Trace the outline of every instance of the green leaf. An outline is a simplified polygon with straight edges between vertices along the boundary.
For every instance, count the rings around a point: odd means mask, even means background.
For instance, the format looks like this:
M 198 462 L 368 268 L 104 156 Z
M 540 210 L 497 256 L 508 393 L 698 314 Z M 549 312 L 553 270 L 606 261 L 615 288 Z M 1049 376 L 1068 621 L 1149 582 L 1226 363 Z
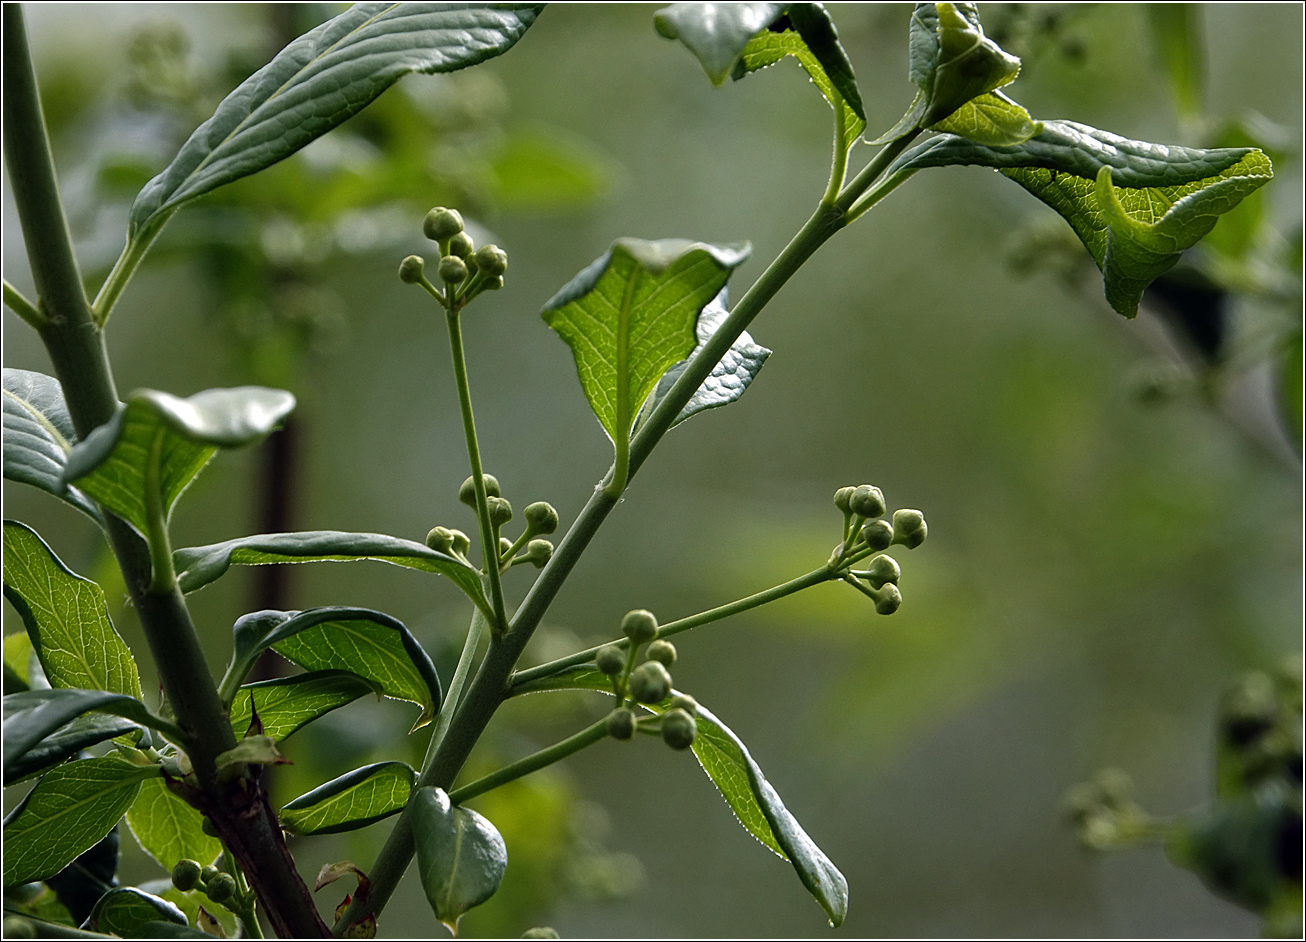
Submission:
M 159 766 L 135 766 L 115 756 L 69 762 L 48 772 L 4 821 L 3 883 L 7 887 L 50 877 L 106 835 L 132 804 L 143 780 L 159 774 Z
M 714 85 L 722 85 L 731 73 L 750 40 L 782 15 L 788 5 L 781 3 L 699 3 L 681 2 L 658 10 L 654 17 L 655 27 L 662 36 L 682 42 L 699 60 Z
M 695 757 L 743 826 L 765 846 L 792 864 L 802 883 L 827 913 L 833 926 L 839 926 L 846 916 L 848 901 L 847 880 L 799 825 L 742 742 L 727 726 L 700 704 L 697 715 L 697 736 L 692 747 Z M 520 693 L 583 689 L 596 691 L 611 695 L 611 679 L 592 666 L 578 667 L 526 684 L 513 692 Z M 647 708 L 660 714 L 669 704 L 675 690 L 667 699 Z
M 246 80 L 221 102 L 213 115 L 190 136 L 170 165 L 141 190 L 131 209 L 128 241 L 135 242 L 156 228 L 183 203 L 282 160 L 360 111 L 407 73 L 452 72 L 506 52 L 533 23 L 542 5 L 524 4 L 360 3 L 290 43 L 266 66 Z
M 864 111 L 858 95 L 855 105 L 844 97 L 842 90 L 826 72 L 823 65 L 798 32 L 790 29 L 778 32 L 768 31 L 760 33 L 750 40 L 732 73 L 733 79 L 738 80 L 751 73 L 779 62 L 789 55 L 794 57 L 832 107 L 844 109 L 844 124 L 848 143 L 854 143 L 865 127 Z M 853 92 L 857 88 L 853 78 Z M 847 73 L 851 77 L 851 66 Z
M 113 627 L 101 587 L 69 570 L 34 531 L 18 521 L 4 520 L 4 594 L 21 616 L 49 683 L 54 687 L 111 691 L 140 699 L 141 689 L 137 668 L 130 651 Z
M 1008 84 L 1017 77 L 1021 66 L 1019 58 L 1010 55 L 985 36 L 974 3 L 917 3 L 912 17 L 909 42 L 909 76 L 922 90 L 926 106 L 919 119 L 919 126 L 927 127 L 942 121 L 970 100 Z
M 62 475 L 68 456 L 77 439 L 58 381 L 41 373 L 17 369 L 3 368 L 3 473 L 5 478 L 34 486 L 63 500 L 102 524 L 101 515 L 91 499 L 80 491 L 65 484 Z
M 378 561 L 448 576 L 488 617 L 491 613 L 478 572 L 467 563 L 431 549 L 421 543 L 380 534 L 333 531 L 308 531 L 296 533 L 261 534 L 204 546 L 179 549 L 174 554 L 174 562 L 182 592 L 193 592 L 222 576 L 232 564 L 255 565 L 280 563 Z
M 1214 226 L 1219 216 L 1268 181 L 1274 175 L 1269 160 L 1258 149 L 1238 148 L 1203 150 L 1138 142 L 1069 121 L 1046 121 L 1043 130 L 1023 144 L 991 148 L 948 133 L 934 137 L 905 152 L 886 173 L 888 183 L 927 167 L 971 164 L 997 168 L 1060 213 L 1072 227 L 1103 272 L 1107 299 L 1121 315 L 1133 317 L 1145 286 L 1177 262 L 1182 251 L 1192 246 Z
M 106 740 L 129 735 L 140 730 L 139 725 L 129 720 L 119 717 L 90 714 L 77 717 L 25 750 L 12 761 L 6 759 L 4 766 L 4 782 L 6 786 L 30 778 L 92 746 Z
M 233 628 L 236 661 L 250 665 L 260 652 L 269 647 L 308 671 L 345 670 L 357 675 L 381 689 L 387 697 L 413 702 L 423 708 L 413 730 L 430 722 L 438 711 L 442 696 L 440 682 L 428 654 L 402 622 L 377 611 L 347 607 L 323 607 L 300 612 L 263 611 L 241 617 Z
M 942 121 L 932 126 L 934 130 L 955 134 L 976 143 L 992 146 L 1006 146 L 1024 143 L 1043 129 L 1043 123 L 1032 119 L 1027 110 L 1000 92 L 994 91 L 979 96 L 963 105 Z
M 415 770 L 403 762 L 379 762 L 356 769 L 322 785 L 288 803 L 279 814 L 283 826 L 300 835 L 342 832 L 360 828 L 402 811 L 408 802 L 416 776 Z
M 34 686 L 43 686 L 40 682 L 39 658 L 35 660 L 35 651 L 25 630 L 3 638 L 4 692 L 11 693 L 29 689 Z
M 138 888 L 158 896 L 177 906 L 186 916 L 192 932 L 211 926 L 206 920 L 212 920 L 228 938 L 235 938 L 238 930 L 237 916 L 223 906 L 213 904 L 200 888 L 184 892 L 174 888 L 169 877 L 140 883 Z M 144 937 L 144 931 L 150 926 L 142 926 L 137 932 L 137 937 Z M 170 923 L 161 923 L 176 929 L 181 928 Z
M 76 858 L 57 874 L 43 882 L 54 891 L 65 908 L 73 925 L 79 925 L 86 920 L 101 897 L 117 884 L 116 875 L 120 860 L 119 828 L 115 825 L 104 838 Z
M 1145 6 L 1151 30 L 1154 49 L 1166 73 L 1181 117 L 1198 116 L 1203 111 L 1201 102 L 1205 81 L 1204 43 L 1201 34 L 1201 5 L 1193 3 L 1152 3 Z
M 54 689 L 47 688 L 8 695 L 3 698 L 4 723 L 3 728 L 3 756 L 7 776 L 10 763 L 15 762 L 74 719 L 93 710 L 121 716 L 141 725 L 157 726 L 161 724 L 140 701 L 122 694 L 104 691 L 62 688 Z
M 755 378 L 772 351 L 755 343 L 746 330 L 737 339 L 675 419 L 672 427 L 705 410 L 730 404 L 740 398 Z M 696 326 L 697 344 L 690 358 L 701 350 L 720 327 L 728 315 L 727 303 L 728 289 L 724 288 L 700 313 Z M 669 369 L 659 382 L 646 404 L 642 414 L 646 417 L 668 393 L 688 364 L 689 357 Z
M 180 859 L 192 859 L 204 864 L 212 863 L 222 850 L 221 841 L 203 832 L 203 817 L 201 813 L 171 791 L 163 779 L 159 778 L 144 782 L 138 795 L 126 814 L 127 823 L 138 844 L 162 867 L 169 872 Z
M 383 694 L 375 684 L 349 671 L 341 670 L 325 670 L 244 685 L 237 692 L 231 707 L 230 718 L 233 730 L 239 739 L 249 730 L 252 719 L 251 702 L 252 698 L 265 734 L 280 742 L 310 722 L 369 693 Z
M 85 928 L 94 931 L 113 934 L 126 937 L 148 923 L 159 921 L 181 926 L 188 925 L 186 917 L 178 907 L 162 898 L 133 887 L 116 887 L 102 896 L 92 911 Z
M 180 495 L 220 447 L 236 447 L 252 443 L 269 433 L 295 406 L 294 396 L 284 391 L 255 386 L 207 390 L 184 399 L 153 390 L 136 390 L 110 421 L 90 433 L 85 440 L 73 448 L 64 471 L 64 483 L 75 483 L 109 510 L 132 524 L 143 535 L 148 533 L 148 507 L 155 498 L 147 492 L 147 480 L 157 467 L 158 492 L 165 520 Z
M 429 902 L 438 919 L 456 935 L 458 923 L 463 913 L 492 897 L 501 882 L 507 863 L 506 847 L 500 834 L 486 818 L 469 809 L 451 806 L 448 796 L 441 788 L 423 787 L 412 794 L 412 825 L 421 881 Z
M 696 325 L 700 312 L 724 288 L 731 272 L 749 255 L 750 247 L 746 244 L 718 246 L 678 239 L 651 242 L 635 239 L 619 239 L 610 250 L 576 276 L 545 305 L 542 316 L 573 350 L 581 385 L 594 412 L 617 449 L 617 468 L 613 483 L 618 493 L 626 481 L 624 464 L 632 424 L 643 403 L 669 368 L 689 356 L 696 344 Z

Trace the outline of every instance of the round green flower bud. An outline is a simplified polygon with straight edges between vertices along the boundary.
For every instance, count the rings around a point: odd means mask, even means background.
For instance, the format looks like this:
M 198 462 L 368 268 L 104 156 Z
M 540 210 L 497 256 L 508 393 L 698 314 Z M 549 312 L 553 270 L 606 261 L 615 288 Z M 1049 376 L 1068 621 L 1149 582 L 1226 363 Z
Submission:
M 503 276 L 495 276 L 488 278 L 484 285 L 486 290 L 498 290 L 504 287 L 504 280 Z
M 533 927 L 522 934 L 521 938 L 526 939 L 559 939 L 560 936 L 556 929 L 549 927 Z
M 637 722 L 635 714 L 630 709 L 622 708 L 613 711 L 608 717 L 606 723 L 608 734 L 614 738 L 623 741 L 631 739 L 636 731 Z
M 556 531 L 559 524 L 559 519 L 556 511 L 549 503 L 542 501 L 530 503 L 524 510 L 524 516 L 529 530 L 534 534 L 548 535 Z
M 475 256 L 478 269 L 491 278 L 504 275 L 507 267 L 507 255 L 502 249 L 492 244 L 487 244 L 476 250 Z
M 459 500 L 469 507 L 475 508 L 476 504 L 474 481 L 470 475 L 459 488 Z M 483 481 L 487 497 L 499 497 L 501 492 L 499 483 L 493 475 L 483 474 Z
M 454 255 L 448 255 L 441 258 L 438 269 L 439 277 L 446 283 L 459 284 L 467 278 L 467 268 L 462 259 Z
M 219 837 L 218 833 L 211 819 L 207 817 L 203 817 L 201 827 L 204 834 L 214 837 Z
M 204 892 L 213 902 L 221 903 L 232 898 L 237 888 L 235 879 L 229 873 L 219 873 L 204 885 Z
M 514 542 L 506 537 L 501 537 L 499 543 L 499 554 L 501 557 L 511 549 Z
M 848 486 L 839 488 L 835 493 L 834 498 L 834 505 L 843 513 L 847 514 L 852 513 L 850 503 L 855 487 Z
M 452 536 L 452 549 L 455 554 L 464 556 L 470 551 L 470 539 L 463 531 L 455 529 L 451 530 Z
M 3 921 L 3 938 L 10 939 L 27 939 L 36 938 L 35 928 L 31 920 L 15 915 L 5 915 Z
M 651 641 L 655 637 L 658 623 L 654 614 L 646 610 L 632 610 L 623 617 L 621 624 L 621 630 L 632 643 L 638 645 Z
M 901 605 L 902 597 L 898 587 L 892 583 L 886 583 L 880 591 L 879 598 L 875 606 L 877 613 L 881 615 L 890 615 L 895 613 Z
M 200 879 L 201 883 L 208 883 L 222 873 L 216 866 L 211 865 L 207 865 L 202 868 Z
M 487 502 L 490 520 L 495 527 L 502 526 L 511 521 L 513 513 L 510 501 L 500 497 L 488 497 Z
M 189 859 L 182 859 L 172 868 L 171 879 L 173 884 L 179 891 L 189 891 L 199 885 L 202 867 L 197 861 Z
M 399 277 L 402 282 L 409 284 L 419 283 L 422 279 L 424 274 L 424 261 L 420 256 L 410 255 L 402 260 L 399 270 Z
M 880 589 L 886 582 L 895 584 L 899 581 L 901 574 L 900 567 L 894 559 L 886 555 L 881 555 L 872 559 L 867 569 L 865 578 L 876 589 Z
M 527 557 L 536 568 L 542 568 L 550 561 L 554 548 L 550 541 L 543 539 L 532 539 L 527 546 Z
M 687 694 L 677 694 L 670 700 L 670 709 L 675 710 L 681 710 L 693 716 L 697 714 L 698 706 L 697 701 L 691 696 Z
M 676 660 L 677 654 L 675 647 L 671 642 L 661 639 L 652 642 L 647 649 L 646 655 L 649 660 L 661 663 L 664 667 L 669 668 L 673 666 Z
M 630 675 L 630 689 L 632 697 L 639 703 L 658 703 L 669 695 L 671 688 L 671 678 L 665 667 L 657 661 L 647 661 L 635 669 Z
M 627 661 L 627 654 L 618 644 L 608 644 L 601 647 L 595 657 L 597 668 L 606 675 L 613 676 L 621 673 L 625 668 Z
M 452 550 L 453 536 L 454 532 L 440 525 L 431 529 L 425 537 L 425 544 L 431 549 L 447 554 Z
M 664 741 L 673 749 L 682 750 L 690 747 L 696 738 L 697 726 L 695 718 L 685 711 L 678 709 L 673 709 L 666 712 L 662 717 L 661 730 Z
M 879 488 L 869 485 L 861 485 L 855 489 L 849 500 L 849 507 L 854 514 L 868 518 L 879 518 L 886 512 L 886 506 L 883 495 Z
M 1131 777 L 1125 772 L 1118 768 L 1103 768 L 1093 776 L 1093 783 L 1099 790 L 1102 802 L 1107 808 L 1119 809 L 1131 802 L 1133 783 Z
M 449 254 L 464 260 L 464 263 L 474 252 L 475 248 L 474 243 L 470 236 L 464 231 L 456 234 L 449 239 Z
M 886 520 L 876 520 L 866 524 L 862 529 L 861 534 L 868 548 L 877 552 L 886 549 L 893 543 L 894 533 L 892 525 Z
M 910 549 L 914 549 L 924 542 L 928 532 L 925 519 L 919 510 L 901 509 L 894 512 L 893 519 L 894 543 L 903 545 Z
M 423 221 L 423 232 L 428 239 L 437 242 L 446 241 L 464 230 L 464 223 L 459 211 L 439 207 L 435 207 L 429 212 Z

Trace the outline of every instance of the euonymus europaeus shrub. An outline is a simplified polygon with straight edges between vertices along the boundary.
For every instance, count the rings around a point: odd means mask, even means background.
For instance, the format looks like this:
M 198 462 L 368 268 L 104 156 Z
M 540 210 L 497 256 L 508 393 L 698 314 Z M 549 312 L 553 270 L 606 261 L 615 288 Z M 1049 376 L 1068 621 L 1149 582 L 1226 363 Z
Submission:
M 917 4 L 907 40 L 915 102 L 892 128 L 871 138 L 859 83 L 822 4 L 674 4 L 655 15 L 657 32 L 688 47 L 718 86 L 793 56 L 833 109 L 832 175 L 808 222 L 733 305 L 727 287 L 750 245 L 623 237 L 541 305 L 542 318 L 572 352 L 581 389 L 613 447 L 613 463 L 578 516 L 565 524 L 541 495 L 509 494 L 483 465 L 466 362 L 460 321 L 512 276 L 505 251 L 473 241 L 457 209 L 436 207 L 419 222 L 431 251 L 401 260 L 398 278 L 430 297 L 430 328 L 447 334 L 469 463 L 467 480 L 443 482 L 475 515 L 468 532 L 441 523 L 421 542 L 383 534 L 328 531 L 253 534 L 202 547 L 173 547 L 168 519 L 189 484 L 219 450 L 252 444 L 278 426 L 296 405 L 291 394 L 258 386 L 210 390 L 185 398 L 146 388 L 119 398 L 104 341 L 111 310 L 162 229 L 188 202 L 279 162 L 363 109 L 407 72 L 454 72 L 510 50 L 541 13 L 533 4 L 359 4 L 299 38 L 230 94 L 132 204 L 124 251 L 93 298 L 87 296 L 66 230 L 19 5 L 4 6 L 4 148 L 38 297 L 31 301 L 5 281 L 4 302 L 41 335 L 57 375 L 4 371 L 4 474 L 67 502 L 96 522 L 115 554 L 159 672 L 163 696 L 146 698 L 133 655 L 114 629 L 100 587 L 68 569 L 41 536 L 17 520 L 4 522 L 4 591 L 27 627 L 5 650 L 4 782 L 28 789 L 4 824 L 4 880 L 9 932 L 57 932 L 56 921 L 104 934 L 199 934 L 235 917 L 245 935 L 260 934 L 258 909 L 279 936 L 374 933 L 399 879 L 413 860 L 436 918 L 448 926 L 496 892 L 512 848 L 467 801 L 596 743 L 654 737 L 695 757 L 744 827 L 787 862 L 836 927 L 848 909 L 848 883 L 796 820 L 736 734 L 691 693 L 675 689 L 676 635 L 827 582 L 843 582 L 883 616 L 902 605 L 900 556 L 926 541 L 923 513 L 892 505 L 875 485 L 848 485 L 834 494 L 829 550 L 805 575 L 700 613 L 662 621 L 635 600 L 607 643 L 522 670 L 524 648 L 584 551 L 661 439 L 682 421 L 740 398 L 771 355 L 747 331 L 777 292 L 825 242 L 923 170 L 971 163 L 999 171 L 1061 214 L 1099 267 L 1110 306 L 1132 318 L 1143 290 L 1273 172 L 1256 148 L 1201 150 L 1135 141 L 1067 120 L 1038 120 L 1004 92 L 1021 65 L 985 35 L 974 4 Z M 218 678 L 204 659 L 185 597 L 240 565 L 381 560 L 450 581 L 466 595 L 470 621 L 458 666 L 443 680 L 409 628 L 386 613 L 352 606 L 233 614 L 231 660 Z M 282 760 L 277 744 L 310 722 L 371 692 L 416 705 L 412 734 L 430 740 L 420 769 L 389 760 L 358 768 L 274 808 L 262 772 Z M 502 703 L 521 694 L 587 690 L 613 706 L 602 718 L 552 746 L 473 781 L 459 781 L 463 765 Z M 282 836 L 356 829 L 393 816 L 389 840 L 369 867 L 322 860 L 315 890 L 348 875 L 357 885 L 327 924 L 299 876 Z M 171 876 L 171 889 L 115 886 L 119 822 L 124 816 L 132 836 Z M 290 677 L 249 683 L 251 667 L 269 649 L 303 669 Z M 532 577 L 521 604 L 509 607 L 504 581 Z

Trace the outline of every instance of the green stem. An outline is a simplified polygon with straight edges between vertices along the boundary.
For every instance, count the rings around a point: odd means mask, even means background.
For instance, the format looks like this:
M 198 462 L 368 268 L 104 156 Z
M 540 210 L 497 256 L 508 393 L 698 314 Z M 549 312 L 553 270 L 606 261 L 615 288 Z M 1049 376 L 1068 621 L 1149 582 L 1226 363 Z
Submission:
M 839 578 L 837 573 L 824 566 L 797 578 L 755 594 L 700 613 L 659 626 L 656 638 L 664 638 L 756 608 L 814 586 Z M 591 662 L 603 644 L 525 670 L 514 672 L 510 685 L 514 694 L 524 685 L 536 680 L 556 675 L 569 668 Z M 621 638 L 608 643 L 627 648 L 630 640 Z
M 528 543 L 533 534 L 528 527 L 508 549 L 500 555 L 500 566 L 502 571 L 514 564 L 513 559 L 516 554 Z
M 886 144 L 866 166 L 854 176 L 853 180 L 843 189 L 835 203 L 847 215 L 853 206 L 890 165 L 920 134 L 921 130 L 917 128 Z M 852 219 L 844 219 L 846 224 Z
M 850 148 L 847 137 L 846 111 L 842 98 L 836 94 L 837 103 L 834 104 L 834 147 L 831 176 L 825 193 L 822 199 L 822 205 L 833 206 L 845 183 L 848 153 Z
M 44 314 L 6 279 L 3 282 L 3 303 L 39 332 L 48 326 L 48 321 Z
M 176 579 L 166 521 L 166 513 L 160 481 L 162 458 L 162 447 L 165 437 L 165 430 L 161 427 L 155 434 L 148 454 L 144 480 L 147 521 L 147 535 L 150 552 L 152 574 L 150 592 L 157 594 L 168 593 L 176 584 Z
M 607 718 L 605 717 L 583 730 L 554 745 L 515 762 L 491 774 L 459 788 L 449 793 L 450 802 L 455 805 L 461 804 L 502 785 L 559 761 L 607 737 Z
M 859 200 L 850 209 L 848 215 L 849 223 L 858 218 L 885 197 L 912 177 L 918 171 L 912 170 L 904 172 L 899 172 L 890 177 L 883 180 L 873 187 Z
M 464 687 L 477 651 L 483 638 L 487 623 L 485 613 L 478 607 L 473 610 L 472 620 L 453 676 L 436 720 L 435 726 L 423 764 L 424 768 L 429 765 L 437 749 L 444 739 L 462 696 Z
M 470 393 L 459 317 L 457 313 L 446 313 L 450 345 L 476 501 L 476 509 L 480 528 L 482 562 L 489 585 L 495 620 L 494 630 L 500 634 L 506 629 L 508 622 L 502 589 L 497 540 L 489 513 L 480 453 Z
M 93 317 L 98 326 L 103 327 L 123 291 L 166 223 L 177 210 L 173 209 L 160 216 L 146 229 L 129 238 L 123 250 L 97 294 L 93 304 Z

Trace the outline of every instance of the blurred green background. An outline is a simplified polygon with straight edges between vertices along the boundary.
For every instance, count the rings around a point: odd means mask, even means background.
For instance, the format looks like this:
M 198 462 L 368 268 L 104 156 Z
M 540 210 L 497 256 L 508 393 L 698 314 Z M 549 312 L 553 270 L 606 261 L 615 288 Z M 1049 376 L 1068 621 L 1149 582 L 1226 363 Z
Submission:
M 542 660 L 612 636 L 624 611 L 646 606 L 668 621 L 781 582 L 823 563 L 840 534 L 831 493 L 867 481 L 929 518 L 930 541 L 900 558 L 904 606 L 888 619 L 847 586 L 827 586 L 679 638 L 676 681 L 732 726 L 852 888 L 844 936 L 1248 936 L 1259 924 L 1148 847 L 1102 858 L 1081 851 L 1061 815 L 1062 792 L 1106 764 L 1129 770 L 1141 802 L 1159 815 L 1183 812 L 1212 798 L 1213 724 L 1220 690 L 1238 673 L 1302 650 L 1301 465 L 1276 428 L 1263 368 L 1232 377 L 1213 398 L 1180 381 L 1160 405 L 1140 402 L 1138 377 L 1177 346 L 1153 313 L 1128 323 L 1108 310 L 1096 277 L 1013 264 L 1054 214 L 991 170 L 961 168 L 923 172 L 822 250 L 751 328 L 775 354 L 741 402 L 678 427 L 644 468 L 554 606 L 532 653 Z M 181 212 L 115 311 L 108 338 L 121 392 L 146 386 L 180 394 L 252 381 L 288 387 L 298 395 L 284 511 L 294 528 L 380 531 L 419 540 L 433 524 L 473 528 L 455 493 L 467 470 L 446 342 L 430 299 L 396 281 L 398 259 L 425 250 L 420 216 L 436 202 L 463 208 L 477 241 L 494 240 L 511 256 L 506 288 L 473 306 L 464 327 L 485 463 L 517 506 L 547 498 L 569 521 L 609 465 L 610 447 L 579 390 L 570 353 L 536 315 L 545 300 L 619 236 L 753 242 L 754 256 L 735 276 L 736 298 L 806 219 L 828 176 L 829 109 L 792 61 L 714 90 L 688 52 L 653 33 L 652 6 L 554 5 L 508 55 L 460 74 L 406 79 L 366 113 L 285 164 Z M 567 936 L 805 936 L 829 931 L 791 870 L 742 831 L 692 758 L 648 741 L 601 745 L 477 803 L 507 837 L 510 867 L 500 895 L 465 919 L 463 935 L 513 935 L 545 923 Z M 28 21 L 71 221 L 89 277 L 117 257 L 129 199 L 229 89 L 332 5 L 32 5 Z M 1177 110 L 1141 6 L 994 4 L 981 8 L 986 24 L 1026 65 L 1011 93 L 1037 116 L 1069 118 L 1143 140 L 1190 143 L 1252 110 L 1284 144 L 1252 257 L 1274 260 L 1301 219 L 1302 7 L 1265 4 L 1203 6 L 1206 87 L 1199 114 Z M 272 587 L 244 569 L 192 598 L 216 670 L 227 660 L 230 622 L 272 593 L 286 609 L 342 603 L 380 608 L 409 623 L 449 677 L 469 612 L 447 583 L 378 564 L 294 568 Z M 369 760 L 421 757 L 410 706 L 358 701 L 295 736 L 275 786 L 281 801 Z M 877 134 L 907 108 L 907 4 L 832 6 Z M 180 505 L 173 543 L 199 545 L 263 529 L 268 448 L 218 460 Z M 138 629 L 95 530 L 45 494 L 5 484 L 5 515 L 31 523 L 74 570 L 104 581 L 120 628 L 152 677 Z M 472 763 L 485 769 L 565 736 L 605 707 L 595 700 L 537 696 L 507 706 Z M 346 856 L 367 869 L 389 822 L 350 834 L 294 842 L 304 873 Z M 438 929 L 411 873 L 381 921 L 382 935 L 421 936 Z M 6 311 L 5 365 L 49 370 L 36 337 Z M 6 179 L 3 260 L 7 278 L 32 291 Z M 1235 336 L 1274 319 L 1262 298 L 1234 296 L 1228 316 Z M 163 875 L 125 839 L 124 881 Z M 508 591 L 519 599 L 531 576 L 514 569 Z M 5 634 L 23 629 L 6 606 Z

